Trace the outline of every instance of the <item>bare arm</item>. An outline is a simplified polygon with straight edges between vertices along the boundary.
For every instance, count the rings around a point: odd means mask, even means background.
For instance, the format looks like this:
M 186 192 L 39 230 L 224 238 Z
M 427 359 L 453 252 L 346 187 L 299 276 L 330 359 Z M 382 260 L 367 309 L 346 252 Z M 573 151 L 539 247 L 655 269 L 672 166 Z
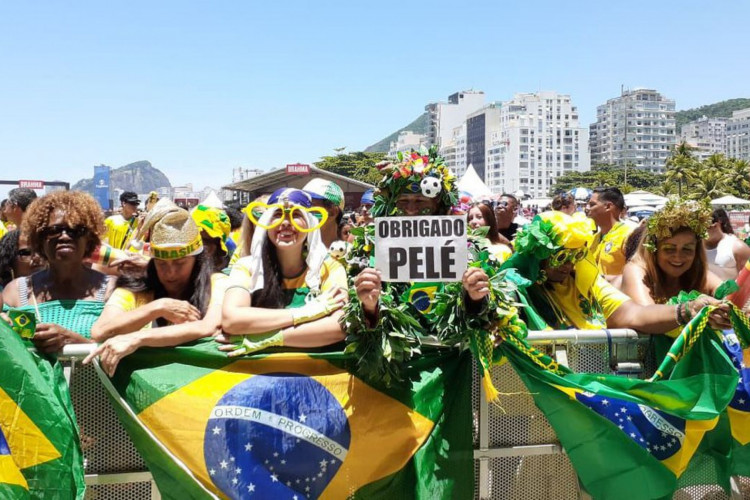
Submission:
M 141 347 L 170 347 L 217 334 L 220 330 L 221 318 L 221 307 L 217 305 L 210 308 L 203 319 L 169 326 L 137 331 L 115 336 L 109 339 L 102 344 L 83 361 L 88 363 L 99 355 L 102 367 L 109 376 L 113 375 L 120 360 Z
M 625 265 L 623 271 L 621 288 L 622 292 L 629 296 L 635 303 L 642 305 L 651 305 L 655 304 L 648 288 L 643 282 L 645 274 L 642 267 L 632 262 Z
M 717 288 L 721 285 L 722 281 L 717 275 L 710 271 L 707 271 L 706 282 L 705 288 L 706 286 L 705 294 L 713 296 Z
M 24 278 L 17 278 L 9 283 L 2 291 L 2 302 L 10 307 L 18 307 L 20 303 L 18 294 L 18 290 L 17 283 L 19 279 L 26 279 Z
M 733 251 L 737 269 L 738 272 L 742 270 L 745 266 L 746 262 L 750 259 L 750 246 L 749 246 L 741 240 L 738 239 L 734 244 Z
M 173 323 L 179 324 L 196 321 L 201 318 L 198 310 L 187 302 L 166 298 L 162 298 L 128 311 L 124 311 L 116 306 L 105 306 L 100 317 L 92 326 L 91 335 L 93 340 L 100 342 L 117 335 L 136 331 L 155 320 L 162 317 Z
M 251 334 L 260 334 L 293 326 L 293 317 L 290 310 L 280 309 L 271 309 L 256 307 L 251 307 L 251 295 L 247 290 L 239 287 L 230 287 L 225 294 L 223 304 L 221 326 L 225 333 L 234 335 Z
M 326 317 L 294 327 L 288 328 L 281 331 L 284 339 L 284 346 L 303 348 L 308 347 L 319 347 L 333 344 L 344 340 L 346 335 L 339 322 L 344 312 L 339 310 Z
M 632 300 L 623 303 L 607 320 L 607 327 L 612 328 L 630 328 L 647 333 L 656 334 L 662 334 L 682 326 L 677 323 L 675 311 L 677 306 L 669 305 L 641 305 Z

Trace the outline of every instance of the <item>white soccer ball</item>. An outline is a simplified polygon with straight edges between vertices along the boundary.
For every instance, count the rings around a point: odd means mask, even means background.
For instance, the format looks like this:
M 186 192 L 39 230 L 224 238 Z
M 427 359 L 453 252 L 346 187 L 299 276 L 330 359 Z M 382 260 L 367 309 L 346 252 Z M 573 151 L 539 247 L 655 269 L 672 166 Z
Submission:
M 344 258 L 348 250 L 348 246 L 347 243 L 341 240 L 337 240 L 332 243 L 329 248 L 329 254 L 332 258 L 337 260 Z
M 434 198 L 439 195 L 442 189 L 441 183 L 439 179 L 435 177 L 430 177 L 423 178 L 420 184 L 421 190 L 423 195 L 429 198 Z

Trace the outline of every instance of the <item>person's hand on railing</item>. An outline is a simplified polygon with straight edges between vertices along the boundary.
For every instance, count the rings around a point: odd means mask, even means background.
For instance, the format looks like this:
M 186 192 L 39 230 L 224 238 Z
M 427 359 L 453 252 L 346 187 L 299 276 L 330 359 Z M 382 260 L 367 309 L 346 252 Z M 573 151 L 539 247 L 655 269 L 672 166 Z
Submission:
M 51 323 L 38 323 L 35 332 L 31 340 L 39 351 L 46 353 L 55 353 L 61 351 L 64 345 L 68 344 L 92 342 L 84 337 L 72 331 L 66 329 L 59 325 Z
M 100 364 L 103 370 L 108 376 L 112 377 L 120 360 L 138 349 L 139 345 L 138 338 L 135 334 L 123 334 L 110 338 L 100 345 L 84 359 L 83 364 L 89 364 L 94 358 L 99 357 Z
M 229 357 L 236 357 L 254 353 L 270 347 L 284 347 L 284 339 L 281 331 L 276 331 L 263 334 L 259 334 L 240 336 L 232 336 L 224 334 L 215 337 L 216 341 L 225 345 L 218 347 L 221 352 L 226 352 Z

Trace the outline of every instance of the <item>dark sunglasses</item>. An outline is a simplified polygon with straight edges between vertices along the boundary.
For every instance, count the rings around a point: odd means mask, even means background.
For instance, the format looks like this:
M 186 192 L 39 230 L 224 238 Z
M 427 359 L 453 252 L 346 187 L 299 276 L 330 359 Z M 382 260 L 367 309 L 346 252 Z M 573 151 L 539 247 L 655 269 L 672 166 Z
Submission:
M 41 233 L 42 237 L 46 239 L 52 239 L 59 238 L 63 232 L 73 239 L 78 239 L 87 234 L 88 230 L 85 226 L 77 226 L 73 227 L 59 224 L 61 225 L 54 225 L 46 227 Z
M 31 249 L 27 248 L 23 248 L 25 249 L 19 249 L 16 253 L 17 257 L 21 258 L 24 257 L 31 257 L 32 253 Z

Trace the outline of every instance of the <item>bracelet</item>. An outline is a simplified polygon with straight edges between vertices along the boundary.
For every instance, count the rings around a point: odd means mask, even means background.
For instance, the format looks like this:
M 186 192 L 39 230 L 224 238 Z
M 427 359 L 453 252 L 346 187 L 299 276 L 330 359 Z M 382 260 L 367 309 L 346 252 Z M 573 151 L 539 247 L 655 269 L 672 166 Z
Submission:
M 678 325 L 682 326 L 686 324 L 681 309 L 683 304 L 677 304 L 677 305 L 675 309 L 675 320 Z
M 689 301 L 685 303 L 684 302 L 685 319 L 686 317 L 685 322 L 687 323 L 694 318 L 693 317 L 693 316 L 689 306 L 689 304 L 693 301 Z

